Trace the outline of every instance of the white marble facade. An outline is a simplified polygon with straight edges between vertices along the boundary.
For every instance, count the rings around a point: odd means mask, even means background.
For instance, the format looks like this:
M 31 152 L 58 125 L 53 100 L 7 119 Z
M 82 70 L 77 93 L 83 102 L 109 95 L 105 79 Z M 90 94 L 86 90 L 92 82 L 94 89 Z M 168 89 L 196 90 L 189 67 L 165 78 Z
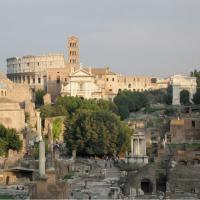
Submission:
M 197 84 L 196 81 L 196 77 L 193 77 L 181 75 L 175 75 L 170 79 L 172 79 L 173 95 L 172 104 L 175 105 L 180 105 L 180 92 L 183 90 L 187 90 L 189 92 L 190 102 L 192 102 L 193 95 L 196 93 L 196 88 Z
M 61 95 L 63 96 L 67 95 L 68 96 L 77 96 L 82 97 L 86 99 L 92 99 L 96 98 L 97 99 L 102 98 L 102 94 L 101 90 L 97 84 L 95 82 L 95 78 L 91 73 L 84 70 L 85 69 L 80 68 L 74 72 L 69 76 L 69 83 L 66 85 L 62 84 Z

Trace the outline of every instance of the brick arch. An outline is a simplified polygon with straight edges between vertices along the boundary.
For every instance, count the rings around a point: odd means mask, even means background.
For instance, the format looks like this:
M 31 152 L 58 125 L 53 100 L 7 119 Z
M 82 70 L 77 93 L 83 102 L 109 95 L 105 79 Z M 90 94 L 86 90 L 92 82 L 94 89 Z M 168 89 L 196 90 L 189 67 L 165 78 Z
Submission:
M 143 180 L 142 178 L 140 184 L 141 182 L 141 188 L 145 194 L 149 194 L 153 192 L 153 181 L 152 183 L 151 179 L 147 178 L 143 178 Z

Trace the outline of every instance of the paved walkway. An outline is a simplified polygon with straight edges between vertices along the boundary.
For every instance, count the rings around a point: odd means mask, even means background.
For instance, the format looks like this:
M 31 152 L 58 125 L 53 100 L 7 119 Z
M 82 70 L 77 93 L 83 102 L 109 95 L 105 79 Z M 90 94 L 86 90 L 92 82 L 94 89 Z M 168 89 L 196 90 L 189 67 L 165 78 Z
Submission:
M 97 161 L 97 162 L 101 167 L 101 168 L 105 170 L 106 174 L 106 177 L 104 178 L 116 178 L 116 179 L 120 177 L 120 172 L 118 168 L 114 166 L 114 165 L 113 161 L 107 160 L 109 161 L 101 160 L 103 159 Z
M 96 163 L 99 167 L 97 171 L 94 170 L 93 174 L 89 174 L 94 177 L 92 178 L 78 177 L 77 179 L 72 182 L 71 187 L 71 194 L 70 198 L 73 199 L 114 199 L 110 197 L 109 198 L 110 188 L 110 187 L 118 185 L 117 184 L 117 180 L 118 180 L 120 176 L 120 172 L 118 168 L 113 165 L 115 164 L 111 161 L 106 161 L 102 159 L 100 159 L 96 161 Z M 96 172 L 99 171 L 99 170 L 105 174 L 104 178 L 100 178 L 98 177 L 99 173 Z

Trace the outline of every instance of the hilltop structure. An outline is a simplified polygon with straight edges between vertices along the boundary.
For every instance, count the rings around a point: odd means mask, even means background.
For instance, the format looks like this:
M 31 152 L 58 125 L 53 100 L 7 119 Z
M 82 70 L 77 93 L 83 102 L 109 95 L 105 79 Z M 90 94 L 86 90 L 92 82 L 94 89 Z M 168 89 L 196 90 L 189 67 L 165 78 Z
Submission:
M 59 95 L 81 96 L 85 98 L 94 98 L 113 99 L 113 97 L 117 95 L 118 91 L 126 90 L 135 91 L 143 91 L 164 88 L 168 87 L 168 80 L 159 80 L 153 77 L 137 76 L 124 76 L 113 72 L 107 67 L 94 68 L 80 65 L 79 56 L 79 38 L 73 36 L 68 39 L 67 47 L 68 45 L 68 58 L 66 61 L 64 54 L 51 54 L 35 56 L 24 56 L 21 58 L 13 57 L 7 59 L 7 77 L 15 83 L 26 83 L 34 90 L 42 89 L 51 95 L 53 101 Z

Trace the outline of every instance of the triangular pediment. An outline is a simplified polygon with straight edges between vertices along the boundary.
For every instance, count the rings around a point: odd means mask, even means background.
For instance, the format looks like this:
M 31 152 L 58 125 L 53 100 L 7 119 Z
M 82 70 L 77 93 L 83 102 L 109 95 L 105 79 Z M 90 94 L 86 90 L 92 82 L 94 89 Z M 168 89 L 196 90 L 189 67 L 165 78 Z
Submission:
M 77 70 L 70 75 L 71 76 L 92 76 L 90 73 L 83 69 L 79 69 Z

